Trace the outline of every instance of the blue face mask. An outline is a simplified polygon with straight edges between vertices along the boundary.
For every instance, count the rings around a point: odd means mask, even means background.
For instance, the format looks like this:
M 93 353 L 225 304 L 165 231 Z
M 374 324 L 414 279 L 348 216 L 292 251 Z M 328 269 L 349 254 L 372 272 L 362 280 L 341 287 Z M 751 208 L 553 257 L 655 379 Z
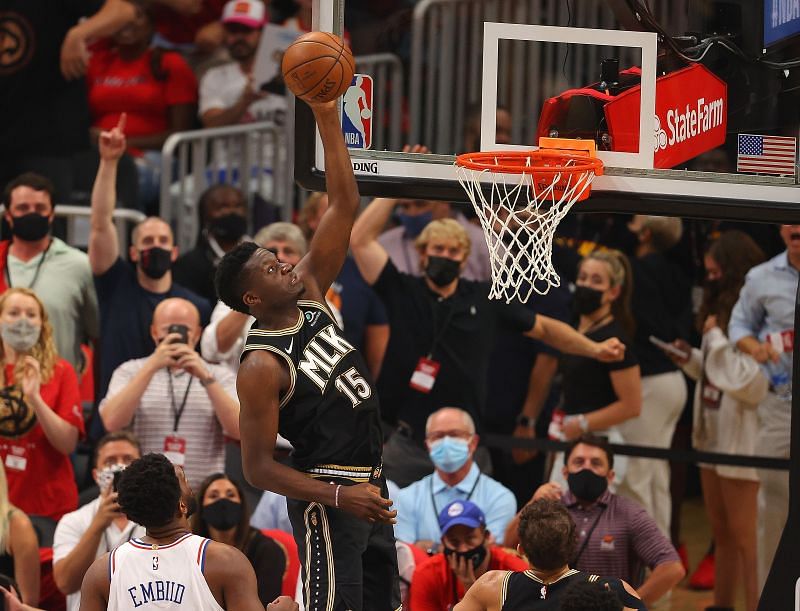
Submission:
M 453 473 L 457 471 L 466 463 L 469 458 L 470 453 L 468 441 L 448 436 L 432 445 L 429 455 L 436 468 L 446 473 Z
M 428 211 L 417 215 L 410 215 L 400 212 L 396 212 L 396 217 L 403 227 L 407 236 L 415 239 L 432 220 L 432 212 Z

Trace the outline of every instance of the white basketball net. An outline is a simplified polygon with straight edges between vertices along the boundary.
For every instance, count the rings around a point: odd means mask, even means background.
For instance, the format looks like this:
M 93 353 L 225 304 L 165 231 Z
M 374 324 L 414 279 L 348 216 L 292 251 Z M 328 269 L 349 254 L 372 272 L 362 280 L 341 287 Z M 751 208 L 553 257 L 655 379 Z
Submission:
M 525 303 L 534 292 L 544 296 L 552 286 L 560 286 L 560 278 L 552 264 L 552 248 L 554 234 L 559 223 L 573 205 L 589 188 L 595 176 L 593 168 L 572 172 L 557 171 L 547 168 L 516 174 L 507 174 L 490 169 L 471 169 L 456 163 L 458 179 L 471 201 L 484 231 L 491 262 L 492 282 L 489 298 L 504 299 L 508 303 L 516 298 Z M 558 162 L 561 167 L 574 166 L 574 159 Z M 531 157 L 527 157 L 526 168 L 531 166 Z

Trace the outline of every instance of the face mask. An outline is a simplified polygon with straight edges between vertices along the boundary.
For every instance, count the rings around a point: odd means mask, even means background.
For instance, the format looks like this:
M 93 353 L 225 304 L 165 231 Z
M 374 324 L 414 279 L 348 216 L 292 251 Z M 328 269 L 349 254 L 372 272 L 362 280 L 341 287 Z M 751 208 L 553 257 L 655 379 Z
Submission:
M 604 292 L 587 286 L 577 285 L 573 297 L 573 308 L 576 313 L 580 315 L 584 315 L 589 314 L 599 309 L 602 304 L 602 299 Z
M 443 551 L 446 557 L 454 555 L 458 558 L 464 558 L 467 562 L 472 561 L 473 569 L 477 569 L 483 562 L 487 554 L 487 550 L 484 544 L 482 542 L 480 545 L 465 552 L 459 552 L 449 548 L 445 544 Z
M 718 296 L 721 290 L 721 279 L 714 279 L 712 280 L 706 280 L 705 283 L 706 290 L 708 291 L 709 296 L 714 298 Z
M 407 237 L 416 238 L 432 220 L 432 212 L 428 211 L 417 215 L 410 215 L 400 212 L 396 212 L 396 217 L 403 227 Z
M 208 229 L 210 233 L 215 239 L 219 240 L 232 242 L 237 241 L 244 235 L 247 229 L 247 219 L 241 215 L 236 213 L 231 213 L 209 220 Z
M 41 327 L 33 324 L 26 319 L 21 318 L 16 321 L 0 325 L 0 335 L 5 342 L 13 349 L 18 352 L 28 352 L 35 346 L 39 339 L 41 331 Z
M 139 260 L 138 264 L 146 276 L 152 279 L 160 279 L 172 268 L 171 251 L 157 247 L 153 247 L 148 249 L 139 251 Z
M 435 256 L 428 256 L 428 263 L 425 272 L 426 276 L 436 285 L 440 287 L 446 286 L 458 277 L 460 272 L 460 262 L 448 258 Z
M 583 469 L 575 473 L 570 473 L 567 478 L 568 485 L 570 490 L 578 499 L 590 502 L 593 502 L 606 491 L 608 484 L 607 478 L 596 474 L 589 469 Z
M 99 470 L 96 477 L 96 482 L 101 490 L 106 490 L 113 484 L 116 474 L 125 470 L 126 465 L 118 463 Z
M 12 232 L 14 236 L 26 241 L 37 241 L 47 236 L 50 230 L 50 218 L 34 212 L 17 217 L 12 217 L 13 221 Z
M 233 528 L 239 523 L 242 513 L 242 505 L 229 499 L 223 498 L 203 507 L 202 510 L 202 516 L 208 525 L 218 530 L 224 531 Z
M 445 437 L 441 440 L 436 442 L 430 449 L 429 455 L 436 468 L 446 473 L 453 473 L 459 470 L 467 461 L 470 455 L 469 444 L 467 441 L 451 437 Z

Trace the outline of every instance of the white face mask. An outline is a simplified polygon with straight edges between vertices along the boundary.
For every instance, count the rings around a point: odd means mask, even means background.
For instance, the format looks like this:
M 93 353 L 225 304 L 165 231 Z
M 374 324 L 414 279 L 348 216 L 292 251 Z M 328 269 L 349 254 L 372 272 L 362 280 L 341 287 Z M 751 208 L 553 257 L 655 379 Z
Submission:
M 127 465 L 120 463 L 116 463 L 116 464 L 105 467 L 97 472 L 96 481 L 101 491 L 106 491 L 113 483 L 115 474 L 123 471 L 126 469 Z
M 34 324 L 24 318 L 20 318 L 14 321 L 0 324 L 0 335 L 5 342 L 13 349 L 18 352 L 28 352 L 35 346 L 39 339 L 41 332 L 41 327 Z

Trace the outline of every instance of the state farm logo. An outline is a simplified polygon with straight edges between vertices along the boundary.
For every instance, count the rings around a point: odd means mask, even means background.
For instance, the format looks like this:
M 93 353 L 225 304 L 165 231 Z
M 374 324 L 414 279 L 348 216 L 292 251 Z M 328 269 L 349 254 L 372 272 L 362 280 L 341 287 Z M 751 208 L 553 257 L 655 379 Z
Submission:
M 725 124 L 726 113 L 724 98 L 718 98 L 707 103 L 705 98 L 699 98 L 694 106 L 687 104 L 683 109 L 677 108 L 670 108 L 666 114 L 666 129 L 662 129 L 661 120 L 656 114 L 655 119 L 655 151 L 663 150 L 670 146 L 684 142 L 702 135 Z

